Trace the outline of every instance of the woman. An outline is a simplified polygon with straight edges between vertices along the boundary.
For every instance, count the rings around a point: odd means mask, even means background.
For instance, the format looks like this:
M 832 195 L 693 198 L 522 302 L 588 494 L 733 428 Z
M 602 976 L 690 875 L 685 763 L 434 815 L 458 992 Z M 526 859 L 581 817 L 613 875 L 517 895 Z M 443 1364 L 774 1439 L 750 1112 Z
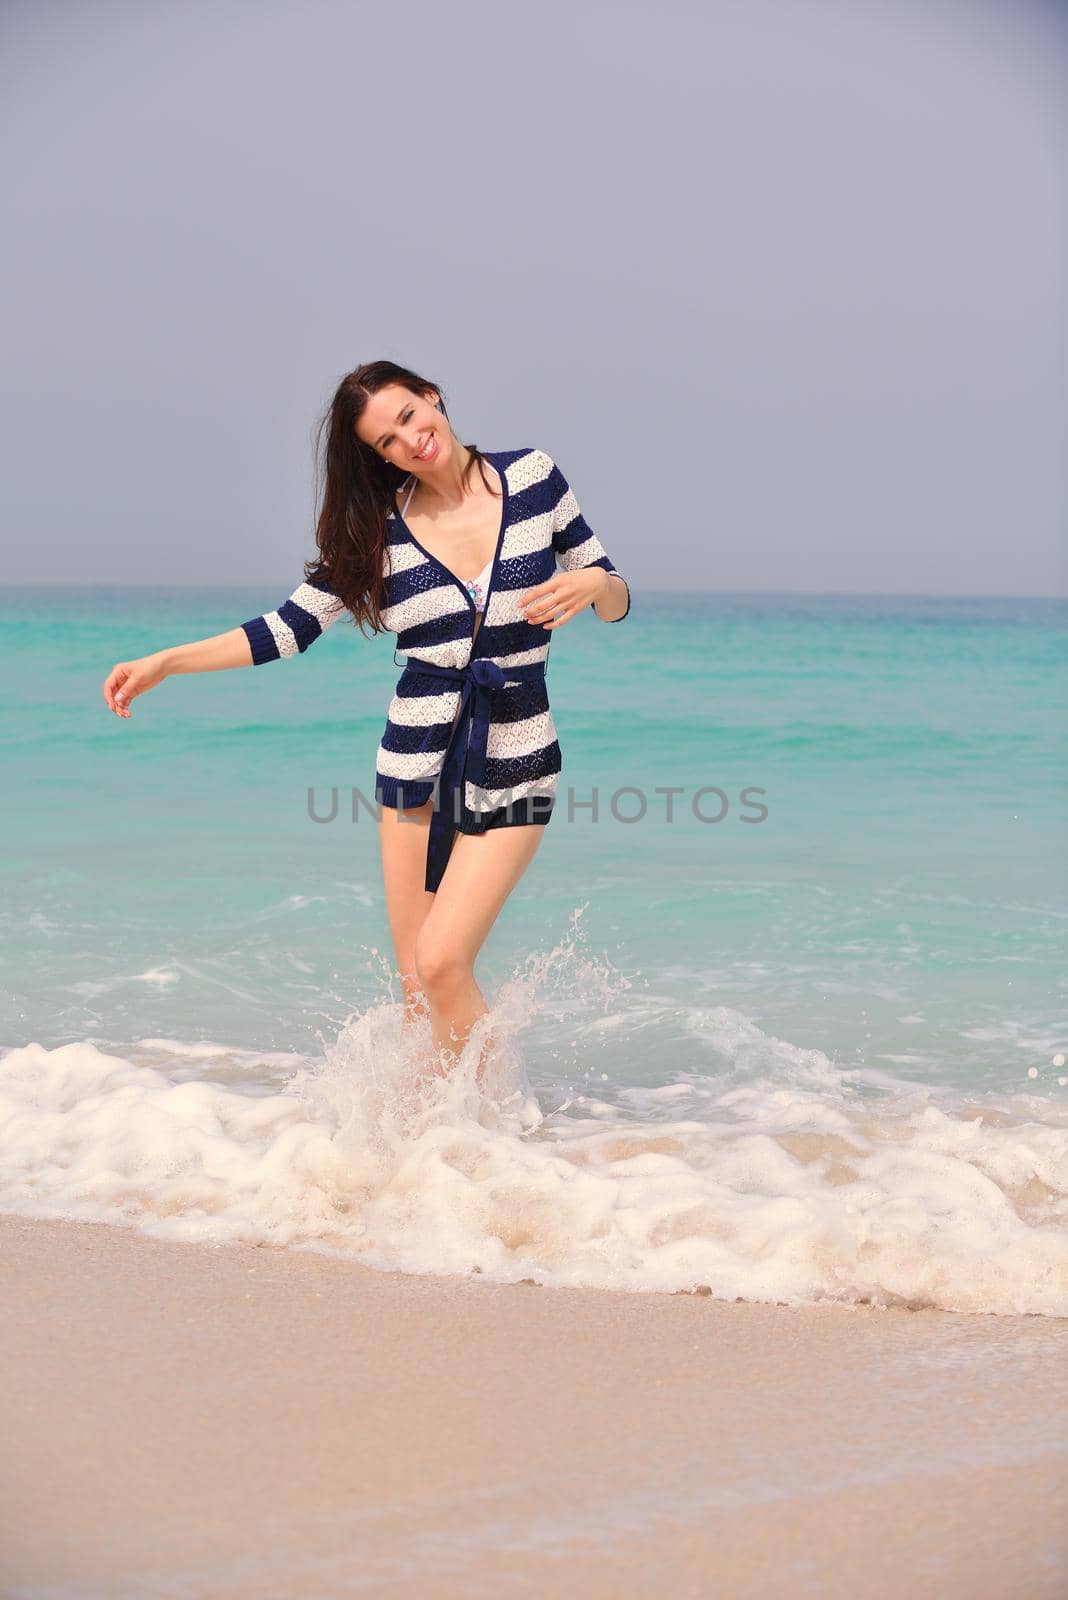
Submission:
M 376 789 L 387 913 L 405 998 L 405 1022 L 428 1015 L 438 1061 L 448 1070 L 487 1007 L 474 977 L 474 961 L 504 903 L 532 859 L 553 809 L 562 764 L 544 681 L 551 632 L 590 606 L 604 622 L 621 620 L 630 608 L 629 588 L 588 526 L 563 475 L 547 453 L 534 449 L 488 452 L 460 443 L 450 427 L 438 386 L 389 361 L 362 365 L 343 379 L 319 430 L 328 426 L 323 503 L 317 526 L 318 558 L 305 562 L 305 580 L 280 607 L 225 633 L 113 666 L 102 690 L 114 714 L 129 719 L 131 701 L 172 674 L 257 665 L 302 652 L 347 610 L 362 630 L 395 632 L 407 662 L 391 702 L 377 760 Z

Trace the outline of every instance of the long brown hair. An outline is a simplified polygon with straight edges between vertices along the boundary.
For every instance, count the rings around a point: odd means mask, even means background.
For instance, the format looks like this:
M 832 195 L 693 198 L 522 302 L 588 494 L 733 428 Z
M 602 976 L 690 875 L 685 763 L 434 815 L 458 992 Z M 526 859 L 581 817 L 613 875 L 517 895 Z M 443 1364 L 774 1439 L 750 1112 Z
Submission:
M 408 476 L 357 437 L 356 424 L 372 395 L 387 385 L 398 385 L 423 398 L 432 390 L 440 396 L 444 413 L 444 393 L 440 385 L 388 360 L 363 363 L 344 377 L 318 426 L 316 447 L 317 479 L 321 470 L 324 482 L 322 504 L 315 529 L 319 555 L 305 562 L 305 581 L 320 581 L 342 600 L 362 632 L 366 623 L 374 634 L 387 630 L 380 614 L 386 602 L 384 560 L 387 541 L 387 513 L 394 508 L 396 491 Z M 475 461 L 488 490 L 483 454 L 474 443 L 465 445 L 471 456 L 462 478 L 465 489 Z M 324 453 L 322 446 L 324 430 L 327 434 Z

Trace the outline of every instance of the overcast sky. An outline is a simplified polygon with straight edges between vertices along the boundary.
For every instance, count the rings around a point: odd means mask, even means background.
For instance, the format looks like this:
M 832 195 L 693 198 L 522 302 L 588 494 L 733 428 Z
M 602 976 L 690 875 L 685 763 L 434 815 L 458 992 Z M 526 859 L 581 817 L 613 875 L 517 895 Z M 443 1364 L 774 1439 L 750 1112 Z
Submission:
M 638 587 L 1045 596 L 1068 592 L 1063 544 L 1066 498 L 1065 7 L 1028 0 L 732 0 L 341 3 L 337 0 L 5 0 L 0 9 L 5 222 L 2 506 L 6 581 L 245 583 L 293 589 L 314 546 L 312 429 L 342 375 L 364 360 L 392 357 L 442 384 L 457 435 L 488 450 L 540 446 L 556 457 L 614 562 Z

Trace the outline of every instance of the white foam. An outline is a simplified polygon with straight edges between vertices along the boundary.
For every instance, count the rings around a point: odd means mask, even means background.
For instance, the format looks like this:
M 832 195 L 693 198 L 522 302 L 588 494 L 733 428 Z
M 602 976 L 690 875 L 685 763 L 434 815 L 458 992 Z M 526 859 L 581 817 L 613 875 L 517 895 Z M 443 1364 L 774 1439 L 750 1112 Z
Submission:
M 323 1250 L 387 1269 L 638 1291 L 672 1291 L 707 1284 L 718 1297 L 803 1303 L 824 1300 L 931 1306 L 969 1312 L 1068 1315 L 1068 1107 L 1058 1091 L 996 1099 L 913 1085 L 876 1070 L 849 1070 L 765 1033 L 749 1018 L 724 1006 L 687 1008 L 656 1087 L 603 1082 L 604 1052 L 649 1009 L 606 964 L 586 960 L 568 940 L 506 982 L 450 1078 L 427 1071 L 427 1030 L 404 1030 L 401 1007 L 391 995 L 346 1022 L 319 1060 L 154 1037 L 118 1053 L 91 1043 L 14 1048 L 0 1059 L 0 1211 L 124 1223 L 161 1237 Z M 262 1092 L 263 1067 L 288 1069 L 279 1093 Z M 485 1084 L 473 1078 L 477 1053 L 493 1033 Z

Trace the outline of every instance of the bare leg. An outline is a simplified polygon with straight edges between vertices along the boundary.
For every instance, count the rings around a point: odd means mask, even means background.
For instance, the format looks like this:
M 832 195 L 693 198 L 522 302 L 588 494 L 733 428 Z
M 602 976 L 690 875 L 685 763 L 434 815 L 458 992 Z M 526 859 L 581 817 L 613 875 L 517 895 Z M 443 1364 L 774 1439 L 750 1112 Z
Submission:
M 545 833 L 542 824 L 498 828 L 481 835 L 457 834 L 443 879 L 415 939 L 415 965 L 419 983 L 428 1003 L 435 1048 L 446 1062 L 454 1052 L 458 1058 L 474 1024 L 488 1009 L 474 977 L 474 961 L 507 898 L 530 863 Z
M 417 973 L 415 956 L 416 938 L 437 896 L 424 889 L 428 831 L 433 809 L 432 800 L 419 807 L 407 808 L 403 821 L 392 807 L 382 806 L 379 826 L 383 877 L 388 915 L 397 966 L 404 994 L 403 1024 L 409 1027 L 426 1018 L 427 1006 Z

